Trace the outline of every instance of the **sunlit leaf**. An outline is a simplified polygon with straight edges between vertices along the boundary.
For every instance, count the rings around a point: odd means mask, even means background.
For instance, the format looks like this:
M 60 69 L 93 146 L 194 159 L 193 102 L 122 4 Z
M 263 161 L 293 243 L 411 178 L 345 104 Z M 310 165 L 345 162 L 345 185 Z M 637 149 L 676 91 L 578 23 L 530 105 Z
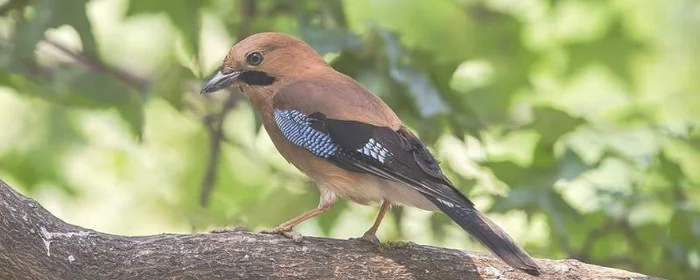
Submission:
M 92 26 L 87 17 L 85 8 L 87 1 L 77 0 L 61 1 L 39 0 L 32 4 L 33 13 L 25 13 L 25 17 L 20 18 L 15 27 L 13 44 L 2 47 L 8 49 L 12 54 L 3 64 L 1 83 L 15 88 L 19 93 L 32 95 L 54 103 L 69 106 L 74 106 L 98 108 L 116 107 L 132 129 L 135 135 L 139 135 L 143 124 L 142 110 L 140 98 L 134 90 L 122 83 L 118 79 L 96 69 L 90 69 L 78 65 L 60 66 L 49 68 L 36 64 L 35 50 L 38 42 L 44 39 L 44 33 L 47 29 L 67 25 L 73 26 L 82 40 L 82 55 L 99 62 L 96 43 L 92 31 Z
M 697 212 L 687 211 L 679 209 L 680 210 L 676 211 L 670 223 L 670 229 L 669 231 L 671 238 L 683 242 L 691 241 L 700 238 L 700 213 Z
M 684 177 L 683 171 L 678 163 L 672 161 L 665 153 L 661 153 L 657 158 L 658 162 L 656 163 L 656 167 L 667 180 L 675 182 L 679 181 L 680 179 Z
M 523 33 L 523 24 L 514 16 L 489 9 L 479 2 L 468 6 L 469 13 L 477 25 L 470 30 L 478 44 L 474 44 L 469 50 L 471 61 L 478 61 L 484 64 L 490 71 L 488 79 L 475 87 L 461 92 L 465 96 L 461 99 L 463 107 L 473 111 L 480 122 L 485 123 L 508 123 L 510 118 L 510 111 L 513 99 L 516 93 L 531 86 L 530 75 L 531 69 L 540 55 L 526 47 L 522 41 Z
M 47 80 L 32 81 L 21 75 L 7 72 L 0 70 L 0 83 L 11 86 L 21 93 L 38 97 L 59 105 L 94 108 L 116 108 L 123 117 L 136 136 L 140 137 L 143 121 L 142 99 L 136 91 L 111 77 L 100 73 L 78 68 L 64 68 L 56 70 Z
M 456 60 L 463 60 L 471 55 L 464 48 L 475 43 L 475 37 L 467 31 L 474 25 L 463 12 L 459 4 L 453 1 L 423 1 L 419 0 L 397 1 L 391 1 L 345 0 L 344 5 L 348 22 L 353 30 L 366 30 L 369 25 L 377 25 L 397 33 L 400 37 L 402 43 L 409 47 L 428 51 L 435 54 L 435 59 Z
M 621 19 L 616 19 L 609 27 L 607 33 L 596 40 L 585 42 L 572 43 L 567 46 L 569 54 L 569 65 L 568 70 L 570 75 L 574 74 L 585 67 L 593 63 L 598 63 L 605 66 L 629 84 L 631 80 L 630 68 L 633 57 L 648 48 L 643 43 L 636 39 L 631 37 L 629 33 L 625 31 Z
M 582 118 L 574 117 L 568 113 L 556 108 L 539 106 L 539 107 L 534 108 L 534 120 L 532 124 L 527 127 L 537 131 L 542 136 L 541 141 L 549 143 L 553 143 L 559 139 L 563 135 L 573 131 L 585 122 Z
M 34 51 L 38 42 L 44 38 L 44 33 L 47 29 L 59 27 L 63 25 L 69 25 L 75 29 L 80 37 L 82 42 L 83 52 L 91 56 L 97 56 L 97 45 L 94 37 L 92 33 L 92 26 L 86 14 L 86 6 L 87 0 L 68 0 L 64 1 L 42 0 L 37 0 L 32 4 L 33 13 L 24 13 L 28 15 L 20 19 L 15 27 L 14 34 L 14 53 L 16 61 L 14 66 L 18 66 L 24 63 L 30 63 L 34 61 Z
M 563 155 L 559 158 L 558 163 L 558 172 L 557 177 L 562 179 L 571 180 L 575 179 L 581 174 L 588 171 L 598 167 L 599 163 L 591 165 L 585 163 L 577 153 L 570 149 L 566 149 Z
M 76 191 L 66 180 L 62 173 L 63 160 L 65 155 L 75 147 L 84 144 L 84 140 L 76 131 L 74 125 L 69 118 L 68 112 L 61 110 L 57 107 L 51 105 L 47 114 L 43 116 L 43 125 L 34 127 L 34 132 L 40 136 L 36 139 L 27 139 L 26 143 L 30 145 L 20 149 L 12 150 L 8 153 L 0 156 L 0 169 L 11 174 L 21 185 L 29 190 L 39 187 L 44 183 L 52 184 L 72 193 Z
M 498 178 L 505 183 L 512 187 L 525 183 L 527 179 L 528 175 L 528 168 L 518 165 L 511 161 L 492 161 L 482 164 L 491 169 Z
M 442 99 L 437 89 L 433 84 L 429 76 L 421 70 L 409 65 L 404 65 L 405 55 L 394 35 L 385 31 L 380 31 L 385 44 L 386 51 L 390 65 L 389 74 L 395 81 L 404 85 L 413 99 L 420 113 L 423 118 L 428 118 L 440 113 L 444 113 L 450 111 Z
M 178 109 L 182 109 L 184 105 L 183 98 L 187 91 L 188 81 L 194 80 L 194 76 L 190 70 L 178 63 L 174 63 L 164 68 L 167 70 L 156 79 L 152 89 L 153 95 L 158 96 L 166 100 L 172 106 Z
M 540 195 L 538 201 L 539 207 L 541 208 L 548 218 L 551 231 L 553 236 L 558 239 L 562 243 L 568 243 L 567 238 L 567 229 L 571 228 L 580 221 L 581 215 L 563 199 L 560 193 L 553 191 L 548 191 Z
M 143 13 L 164 13 L 169 18 L 171 23 L 179 30 L 183 37 L 187 51 L 194 55 L 199 53 L 200 16 L 199 9 L 209 4 L 209 0 L 172 0 L 165 4 L 161 1 L 157 0 L 130 0 L 127 12 L 127 16 L 137 15 Z
M 540 197 L 543 193 L 544 189 L 538 189 L 538 191 L 534 191 L 530 189 L 522 188 L 511 189 L 506 197 L 498 197 L 489 210 L 489 212 L 500 213 L 505 213 L 511 210 L 523 210 L 531 213 L 535 211 L 537 208 Z

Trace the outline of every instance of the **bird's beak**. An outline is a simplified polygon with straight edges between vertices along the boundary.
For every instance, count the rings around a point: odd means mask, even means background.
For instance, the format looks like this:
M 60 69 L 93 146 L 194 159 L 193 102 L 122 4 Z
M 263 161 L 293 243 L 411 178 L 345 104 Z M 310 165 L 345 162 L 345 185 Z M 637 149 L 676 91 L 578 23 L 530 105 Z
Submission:
M 242 71 L 232 71 L 229 73 L 224 73 L 219 69 L 202 87 L 200 93 L 202 94 L 214 92 L 220 90 L 229 86 L 233 84 L 238 80 L 238 76 L 240 75 Z

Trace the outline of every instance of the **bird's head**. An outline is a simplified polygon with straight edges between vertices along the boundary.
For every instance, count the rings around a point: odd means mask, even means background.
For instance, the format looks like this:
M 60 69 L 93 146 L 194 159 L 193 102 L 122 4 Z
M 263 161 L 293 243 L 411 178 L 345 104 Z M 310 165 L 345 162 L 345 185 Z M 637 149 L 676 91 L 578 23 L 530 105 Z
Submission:
M 224 60 L 222 67 L 202 86 L 201 93 L 208 93 L 216 91 L 232 86 L 237 86 L 245 92 L 247 88 L 257 93 L 266 92 L 260 89 L 272 88 L 286 81 L 294 80 L 308 70 L 323 67 L 328 67 L 321 57 L 308 45 L 299 39 L 288 35 L 279 33 L 268 32 L 252 35 L 234 45 Z

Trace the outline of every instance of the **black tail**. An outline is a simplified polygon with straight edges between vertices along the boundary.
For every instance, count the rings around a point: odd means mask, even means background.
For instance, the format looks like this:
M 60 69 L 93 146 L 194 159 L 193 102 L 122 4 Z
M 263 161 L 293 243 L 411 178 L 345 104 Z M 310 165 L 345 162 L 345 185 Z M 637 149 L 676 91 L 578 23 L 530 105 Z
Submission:
M 472 206 L 462 206 L 429 196 L 425 195 L 428 199 L 464 229 L 511 267 L 521 270 L 531 275 L 537 276 L 540 274 L 539 267 L 529 255 L 522 249 L 499 227 Z

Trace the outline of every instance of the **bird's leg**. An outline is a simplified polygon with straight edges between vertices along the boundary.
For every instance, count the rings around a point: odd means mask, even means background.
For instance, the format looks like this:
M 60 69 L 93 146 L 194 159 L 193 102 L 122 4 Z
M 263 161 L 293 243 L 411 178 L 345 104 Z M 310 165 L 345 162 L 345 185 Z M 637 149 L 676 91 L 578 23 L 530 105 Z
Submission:
M 372 227 L 365 232 L 363 236 L 356 239 L 370 242 L 378 246 L 380 243 L 379 239 L 376 237 L 376 233 L 386 213 L 389 209 L 391 204 L 388 200 L 384 199 L 382 205 L 378 214 Z
M 274 228 L 262 230 L 261 233 L 276 234 L 281 234 L 297 242 L 301 241 L 302 236 L 292 230 L 294 226 L 309 219 L 319 215 L 329 210 L 336 203 L 337 199 L 336 195 L 329 190 L 321 187 L 319 187 L 320 191 L 320 199 L 317 208 L 306 212 L 287 221 Z

